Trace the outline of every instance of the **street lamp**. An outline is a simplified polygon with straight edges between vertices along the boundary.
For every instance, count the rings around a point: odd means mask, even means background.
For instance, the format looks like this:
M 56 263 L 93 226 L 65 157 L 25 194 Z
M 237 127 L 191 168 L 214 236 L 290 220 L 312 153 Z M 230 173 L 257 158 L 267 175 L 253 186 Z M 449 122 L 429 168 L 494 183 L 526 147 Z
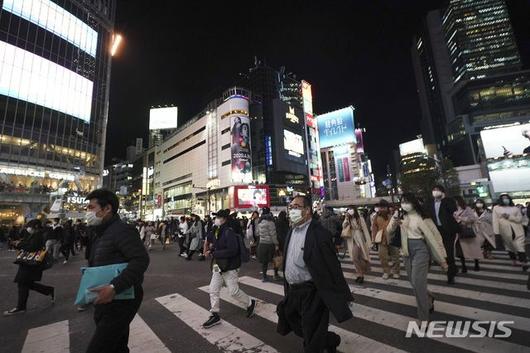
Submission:
M 111 48 L 110 47 L 110 52 L 111 56 L 115 56 L 118 50 L 123 39 L 123 37 L 119 34 L 113 34 Z

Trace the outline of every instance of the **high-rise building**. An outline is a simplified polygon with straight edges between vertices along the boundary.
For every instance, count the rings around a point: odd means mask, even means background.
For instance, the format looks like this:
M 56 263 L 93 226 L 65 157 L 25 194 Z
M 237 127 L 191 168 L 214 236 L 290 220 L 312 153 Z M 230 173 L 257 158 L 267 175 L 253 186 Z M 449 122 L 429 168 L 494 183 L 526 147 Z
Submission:
M 17 204 L 20 209 L 19 216 L 26 217 L 32 216 L 50 201 L 50 193 L 67 190 L 77 193 L 82 193 L 93 188 L 101 182 L 108 110 L 109 84 L 111 59 L 110 54 L 116 4 L 114 0 L 2 0 L 0 11 L 0 204 L 10 208 Z
M 444 35 L 449 53 L 455 83 L 461 80 L 482 78 L 493 75 L 520 70 L 521 66 L 521 60 L 510 20 L 507 6 L 505 0 L 451 0 L 443 15 L 443 25 Z
M 421 131 L 426 143 L 435 145 L 438 153 L 450 158 L 456 166 L 472 165 L 481 162 L 481 150 L 480 133 L 483 129 L 501 125 L 525 123 L 530 120 L 529 97 L 530 71 L 522 71 L 522 64 L 505 0 L 450 0 L 446 9 L 433 11 L 427 14 L 418 33 L 414 38 L 411 52 L 422 115 Z

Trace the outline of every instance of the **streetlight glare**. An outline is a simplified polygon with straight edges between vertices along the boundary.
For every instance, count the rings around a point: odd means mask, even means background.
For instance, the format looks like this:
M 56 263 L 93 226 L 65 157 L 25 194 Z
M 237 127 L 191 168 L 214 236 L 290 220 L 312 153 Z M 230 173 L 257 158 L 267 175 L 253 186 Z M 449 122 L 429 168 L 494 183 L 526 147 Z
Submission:
M 110 51 L 111 56 L 115 56 L 118 50 L 123 39 L 122 35 L 120 34 L 114 34 Z

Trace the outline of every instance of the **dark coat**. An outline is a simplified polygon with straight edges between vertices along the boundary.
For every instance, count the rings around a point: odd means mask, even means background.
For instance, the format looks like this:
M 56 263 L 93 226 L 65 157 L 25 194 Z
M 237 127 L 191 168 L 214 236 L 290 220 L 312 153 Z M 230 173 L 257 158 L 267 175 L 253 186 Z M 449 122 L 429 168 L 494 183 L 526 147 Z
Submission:
M 354 300 L 348 285 L 344 277 L 341 266 L 336 254 L 335 247 L 332 242 L 330 233 L 317 221 L 312 220 L 308 228 L 304 245 L 304 254 L 303 258 L 317 290 L 318 295 L 323 301 L 326 306 L 333 314 L 339 323 L 347 320 L 353 317 L 352 313 L 349 307 L 348 303 Z M 283 268 L 285 269 L 289 243 L 291 237 L 292 229 L 287 236 L 284 251 L 284 259 Z M 287 293 L 289 285 L 285 279 L 284 284 L 285 293 Z
M 22 250 L 33 252 L 38 250 L 43 249 L 45 244 L 44 239 L 42 232 L 38 231 L 37 230 L 34 234 L 30 234 L 24 231 L 24 236 L 20 243 L 17 245 L 17 249 Z M 39 266 L 28 266 L 20 264 L 14 282 L 21 283 L 26 283 L 39 281 L 42 279 L 42 275 L 43 269 Z
M 458 224 L 455 219 L 453 215 L 457 208 L 456 202 L 453 198 L 442 198 L 439 213 L 439 218 L 441 222 L 442 226 L 442 235 L 452 235 L 456 234 L 459 230 Z M 428 210 L 432 219 L 435 224 L 437 224 L 436 212 L 435 207 L 435 203 L 433 199 L 429 204 Z
M 235 233 L 229 225 L 223 224 L 219 229 L 215 227 L 208 236 L 208 242 L 213 245 L 213 259 L 223 272 L 237 269 L 241 267 L 241 258 L 239 246 L 239 235 Z
M 89 258 L 89 266 L 91 267 L 122 263 L 128 263 L 127 267 L 116 277 L 111 282 L 115 288 L 116 293 L 120 293 L 124 290 L 133 286 L 141 286 L 143 281 L 144 273 L 147 269 L 149 264 L 149 257 L 144 245 L 136 228 L 121 221 L 119 216 L 115 215 L 109 222 L 93 228 L 94 232 L 91 239 Z
M 276 223 L 276 231 L 280 249 L 284 250 L 283 249 L 285 245 L 285 241 L 288 233 L 289 233 L 289 224 L 288 220 L 284 220 L 278 219 Z

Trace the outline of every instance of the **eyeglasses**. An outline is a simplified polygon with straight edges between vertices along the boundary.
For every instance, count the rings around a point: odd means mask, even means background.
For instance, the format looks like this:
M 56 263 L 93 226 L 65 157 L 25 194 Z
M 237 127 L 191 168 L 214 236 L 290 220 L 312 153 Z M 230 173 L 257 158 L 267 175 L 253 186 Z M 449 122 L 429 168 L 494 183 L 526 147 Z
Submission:
M 305 207 L 302 205 L 294 204 L 290 204 L 288 207 L 288 209 L 302 209 Z

